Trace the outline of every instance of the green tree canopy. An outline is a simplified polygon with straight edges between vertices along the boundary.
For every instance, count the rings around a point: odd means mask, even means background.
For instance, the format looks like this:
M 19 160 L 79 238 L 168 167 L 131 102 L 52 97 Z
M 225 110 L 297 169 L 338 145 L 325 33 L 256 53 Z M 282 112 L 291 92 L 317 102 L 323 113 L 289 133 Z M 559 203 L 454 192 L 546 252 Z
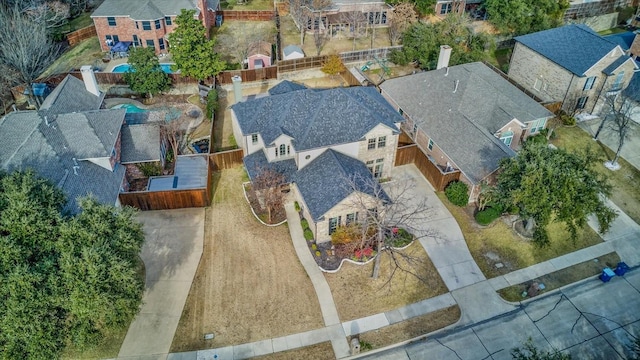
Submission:
M 205 28 L 199 20 L 195 18 L 195 11 L 182 9 L 181 14 L 177 16 L 175 22 L 177 26 L 173 33 L 169 34 L 169 41 L 170 45 L 169 50 L 175 63 L 175 67 L 181 71 L 182 75 L 192 77 L 199 80 L 203 80 L 216 75 L 220 72 L 225 69 L 226 65 L 214 50 L 215 40 L 207 38 Z
M 484 33 L 474 33 L 467 18 L 454 14 L 449 14 L 440 22 L 434 23 L 416 22 L 410 26 L 403 36 L 403 50 L 392 52 L 390 60 L 397 64 L 403 65 L 416 60 L 421 69 L 431 70 L 436 68 L 441 45 L 448 45 L 452 47 L 451 57 L 449 62 L 450 66 L 465 63 L 484 60 L 488 51 L 494 46 L 492 38 Z
M 546 245 L 549 241 L 546 227 L 552 219 L 565 224 L 573 239 L 577 237 L 577 229 L 585 226 L 587 218 L 592 212 L 598 217 L 601 233 L 606 232 L 616 215 L 614 211 L 606 206 L 600 195 L 610 195 L 611 187 L 603 175 L 594 170 L 594 166 L 598 161 L 597 157 L 589 151 L 583 153 L 573 154 L 561 149 L 551 149 L 547 145 L 533 142 L 526 142 L 516 157 L 503 159 L 500 165 L 497 186 L 498 195 L 505 208 L 517 208 L 522 219 L 535 221 L 534 240 L 538 245 Z
M 71 219 L 61 214 L 66 199 L 59 189 L 45 180 L 38 178 L 31 172 L 16 172 L 9 174 L 0 174 L 0 296 L 3 300 L 0 304 L 0 359 L 29 358 L 56 359 L 66 344 L 72 343 L 80 347 L 96 343 L 106 333 L 131 321 L 140 306 L 143 287 L 142 280 L 136 271 L 139 265 L 138 255 L 144 238 L 140 224 L 133 221 L 133 210 L 101 205 L 91 198 L 80 199 L 81 213 Z
M 548 29 L 562 25 L 564 13 L 569 8 L 569 0 L 484 0 L 484 6 L 487 12 L 489 21 L 496 26 L 497 29 L 506 34 L 521 35 Z
M 150 97 L 168 89 L 171 83 L 168 75 L 164 72 L 160 66 L 159 61 L 152 48 L 137 47 L 131 51 L 128 61 L 131 66 L 131 70 L 124 74 L 124 79 L 133 91 L 142 94 L 148 94 Z

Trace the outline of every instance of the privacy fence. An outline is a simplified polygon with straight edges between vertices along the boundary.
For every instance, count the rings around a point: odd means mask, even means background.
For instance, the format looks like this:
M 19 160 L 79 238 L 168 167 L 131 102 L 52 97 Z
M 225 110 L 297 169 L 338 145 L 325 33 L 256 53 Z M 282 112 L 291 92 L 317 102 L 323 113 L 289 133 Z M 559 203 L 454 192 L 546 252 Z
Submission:
M 90 26 L 80 29 L 70 33 L 66 37 L 70 46 L 74 46 L 84 40 L 98 35 L 94 25 L 90 25 Z
M 437 191 L 443 191 L 448 184 L 452 181 L 459 180 L 461 171 L 457 170 L 450 172 L 444 172 L 425 155 L 416 144 L 401 146 L 397 150 L 395 162 L 395 166 L 398 166 L 413 163 L 418 169 L 429 181 Z

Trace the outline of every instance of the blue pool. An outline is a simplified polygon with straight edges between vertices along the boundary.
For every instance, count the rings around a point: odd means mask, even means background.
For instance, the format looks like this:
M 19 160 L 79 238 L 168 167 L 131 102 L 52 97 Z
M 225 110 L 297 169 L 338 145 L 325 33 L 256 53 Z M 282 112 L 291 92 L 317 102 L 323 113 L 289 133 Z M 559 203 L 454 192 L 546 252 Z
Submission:
M 149 111 L 145 109 L 142 109 L 133 104 L 121 104 L 113 107 L 115 109 L 122 108 L 126 109 L 126 113 L 128 114 L 133 113 L 144 113 Z
M 113 73 L 123 73 L 128 72 L 130 68 L 130 64 L 124 63 L 126 64 L 121 64 L 114 67 L 112 70 Z M 172 64 L 160 64 L 160 68 L 161 67 L 163 72 L 170 74 L 174 72 L 170 69 Z

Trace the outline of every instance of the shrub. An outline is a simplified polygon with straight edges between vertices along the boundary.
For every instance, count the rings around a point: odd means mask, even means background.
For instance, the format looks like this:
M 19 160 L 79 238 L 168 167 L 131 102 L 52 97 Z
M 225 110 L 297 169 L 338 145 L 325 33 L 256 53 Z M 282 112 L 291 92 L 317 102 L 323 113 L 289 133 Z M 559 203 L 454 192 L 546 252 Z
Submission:
M 308 228 L 307 227 L 304 231 L 304 236 L 307 241 L 313 240 L 314 238 L 313 232 Z
M 464 183 L 460 181 L 454 181 L 449 183 L 445 189 L 445 193 L 449 201 L 455 205 L 462 207 L 467 206 L 469 197 L 468 194 L 468 186 Z
M 320 257 L 321 256 L 321 252 L 320 251 L 316 251 L 315 253 L 316 257 Z
M 331 240 L 334 245 L 338 245 L 347 244 L 351 242 L 360 238 L 360 227 L 356 225 L 351 225 L 349 226 L 343 226 L 339 227 L 333 232 L 331 236 Z
M 156 176 L 158 176 L 162 174 L 162 167 L 160 163 L 158 162 L 149 162 L 145 163 L 141 163 L 137 165 L 138 169 L 142 172 L 145 177 Z
M 408 64 L 410 61 L 404 51 L 393 49 L 389 54 L 389 60 L 393 63 L 397 65 L 403 66 Z
M 309 225 L 307 220 L 302 218 L 300 222 L 303 229 L 304 230 L 309 229 Z
M 501 216 L 502 210 L 498 205 L 494 207 L 488 207 L 483 210 L 476 213 L 475 218 L 477 222 L 481 225 L 487 225 L 495 220 Z
M 212 119 L 213 114 L 218 110 L 219 106 L 218 99 L 218 95 L 217 91 L 215 89 L 211 90 L 210 90 L 207 96 L 206 111 L 206 115 L 208 119 Z
M 296 212 L 300 212 L 301 209 L 299 204 L 296 200 L 294 203 L 294 207 L 296 211 Z M 303 219 L 302 221 L 301 219 L 301 224 L 303 220 L 304 221 L 306 222 L 307 221 Z
M 541 133 L 536 135 L 528 137 L 526 141 L 529 142 L 539 144 L 547 144 L 547 140 L 545 135 Z
M 317 250 L 317 245 L 316 244 L 312 244 L 311 249 L 313 250 Z
M 406 230 L 402 228 L 398 228 L 397 233 L 393 234 L 390 242 L 393 247 L 402 247 L 407 245 L 413 240 L 413 236 Z

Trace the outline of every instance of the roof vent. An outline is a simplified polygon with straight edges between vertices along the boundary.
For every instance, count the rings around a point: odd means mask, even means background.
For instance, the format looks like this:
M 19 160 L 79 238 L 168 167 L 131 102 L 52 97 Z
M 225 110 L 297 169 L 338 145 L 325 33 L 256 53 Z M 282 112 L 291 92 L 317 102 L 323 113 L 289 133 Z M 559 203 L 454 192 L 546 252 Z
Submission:
M 77 160 L 74 156 L 74 158 L 72 158 L 74 165 L 74 166 L 78 166 Z
M 457 93 L 456 92 L 458 88 L 459 82 L 459 80 L 456 80 L 455 82 L 455 86 L 453 92 L 453 93 Z
M 47 116 L 44 116 L 44 118 L 46 126 L 48 126 L 49 128 L 50 124 L 50 123 Z
M 81 167 L 77 166 L 73 166 L 74 175 L 76 175 L 77 177 L 78 173 L 78 169 Z

